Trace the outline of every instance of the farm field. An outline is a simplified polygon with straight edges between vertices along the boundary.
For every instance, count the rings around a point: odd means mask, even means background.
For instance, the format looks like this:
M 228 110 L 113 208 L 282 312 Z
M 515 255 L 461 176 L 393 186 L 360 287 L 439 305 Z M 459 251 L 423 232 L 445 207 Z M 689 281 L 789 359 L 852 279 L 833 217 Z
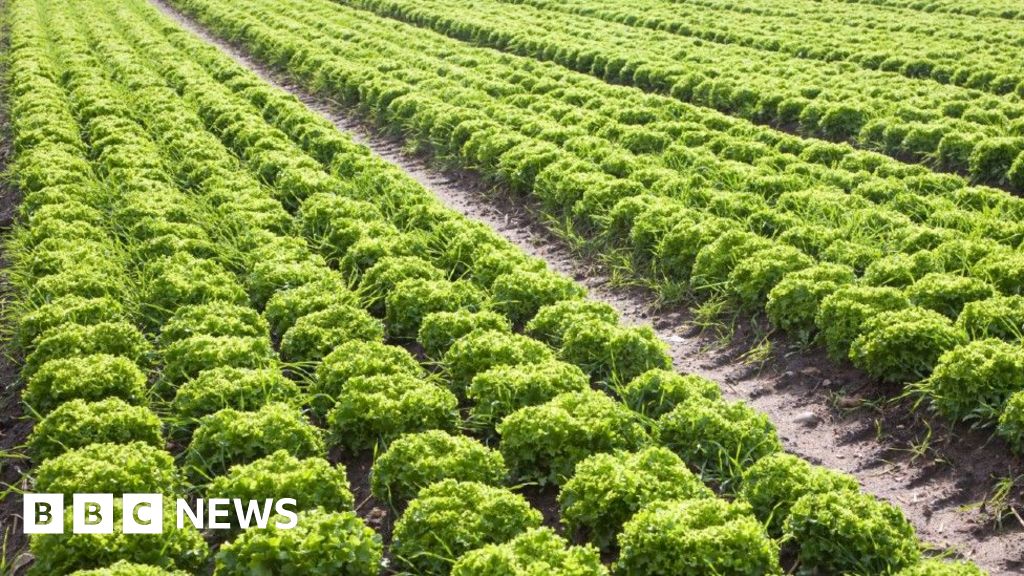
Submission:
M 579 13 L 592 6 L 530 0 L 512 3 L 503 0 L 418 3 L 414 1 L 352 0 L 349 4 L 426 25 L 457 38 L 553 62 L 617 83 L 627 84 L 767 124 L 835 140 L 849 139 L 863 147 L 923 161 L 943 170 L 967 174 L 976 181 L 1020 189 L 1024 184 L 1024 146 L 1021 99 L 1024 90 L 1017 64 L 1008 64 L 1003 75 L 993 57 L 987 57 L 987 70 L 974 72 L 967 66 L 941 65 L 941 58 L 919 57 L 901 65 L 902 75 L 891 62 L 881 71 L 850 64 L 802 58 L 807 49 L 796 47 L 792 55 L 767 48 L 749 47 L 706 33 L 712 41 L 622 24 L 617 20 L 657 22 L 644 7 L 618 8 L 611 17 L 597 18 Z M 920 69 L 939 76 L 923 78 Z
M 538 200 L 545 215 L 580 236 L 600 254 L 620 248 L 633 275 L 659 286 L 668 298 L 684 294 L 748 312 L 764 311 L 775 326 L 805 339 L 816 333 L 831 355 L 895 385 L 909 384 L 945 417 L 991 426 L 1020 449 L 1020 326 L 1024 324 L 1024 257 L 1018 248 L 1024 229 L 1021 198 L 838 144 L 798 139 L 664 98 L 614 86 L 526 58 L 504 56 L 327 2 L 306 4 L 302 15 L 257 0 L 232 4 L 192 1 L 188 4 L 217 31 L 246 41 L 254 53 L 329 91 L 333 98 L 368 108 L 376 118 L 442 158 Z M 980 372 L 998 365 L 1009 368 L 994 379 Z M 312 45 L 330 46 L 331 57 L 313 52 Z M 991 359 L 982 364 L 966 357 Z
M 1018 91 L 1020 66 L 1005 49 L 1005 44 L 1020 45 L 1022 32 L 1011 23 L 952 16 L 948 12 L 934 15 L 917 14 L 912 18 L 894 18 L 891 10 L 862 3 L 830 3 L 827 11 L 821 10 L 821 3 L 810 0 L 785 3 L 751 1 L 739 3 L 712 0 L 672 3 L 653 1 L 632 2 L 625 6 L 584 0 L 555 3 L 547 0 L 521 0 L 517 2 L 540 8 L 558 10 L 719 43 L 736 44 L 825 62 L 850 62 L 866 69 L 896 72 L 911 78 L 929 78 L 937 81 L 999 94 Z
M 1024 566 L 1020 484 L 1024 475 L 1024 199 L 1024 70 L 1000 47 L 1020 40 L 1011 3 L 834 2 L 836 13 L 822 15 L 811 3 L 644 0 L 626 4 L 593 0 L 6 0 L 3 7 L 3 98 L 8 155 L 3 212 L 11 215 L 3 246 L 5 347 L 2 452 L 4 552 L 0 574 L 104 576 L 333 574 L 506 575 L 852 574 L 905 576 L 1010 574 Z M 19 494 L 114 494 L 115 513 L 128 512 L 122 494 L 153 493 L 168 499 L 296 499 L 295 527 L 194 529 L 165 508 L 161 534 L 73 534 L 69 507 L 63 534 L 22 534 Z M 740 394 L 720 365 L 753 373 L 774 363 L 779 376 L 763 386 L 806 390 L 808 414 L 762 409 L 767 389 Z M 838 443 L 876 448 L 842 463 L 814 435 L 840 436 L 846 412 L 868 432 Z M 798 381 L 813 370 L 858 388 L 855 406 Z M 957 489 L 923 507 L 919 487 L 934 477 Z M 814 30 L 839 17 L 848 38 Z M 909 479 L 882 478 L 891 458 Z M 677 321 L 693 329 L 684 337 L 665 329 Z M 440 193 L 425 174 L 449 177 Z M 941 28 L 943 14 L 963 25 Z

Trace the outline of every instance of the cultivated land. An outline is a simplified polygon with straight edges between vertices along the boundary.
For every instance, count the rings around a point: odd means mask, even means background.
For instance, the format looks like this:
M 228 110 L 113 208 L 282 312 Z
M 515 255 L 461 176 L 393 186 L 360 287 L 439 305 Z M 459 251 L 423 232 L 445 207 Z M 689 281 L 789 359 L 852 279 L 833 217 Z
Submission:
M 7 126 L 12 153 L 5 202 L 12 226 L 5 247 L 9 366 L 3 432 L 6 529 L 5 574 L 763 574 L 790 572 L 923 575 L 1013 573 L 1024 563 L 1018 507 L 1024 420 L 1024 253 L 1024 205 L 1012 192 L 1023 169 L 1014 60 L 969 32 L 988 24 L 1012 37 L 1012 14 L 936 3 L 838 3 L 851 37 L 804 34 L 810 4 L 645 1 L 627 8 L 608 2 L 174 0 L 155 6 L 141 0 L 16 0 L 5 5 Z M 170 529 L 160 536 L 41 535 L 26 543 L 18 524 L 18 492 L 159 492 L 171 497 L 298 498 L 298 528 L 213 532 Z M 916 11 L 957 11 L 962 35 L 927 34 L 937 17 Z M 903 149 L 919 132 L 929 132 L 937 150 Z M 942 76 L 957 51 L 971 52 L 964 69 Z M 960 164 L 949 164 L 940 144 L 956 140 Z M 760 45 L 749 36 L 759 22 L 772 31 Z M 901 53 L 895 38 L 927 38 Z

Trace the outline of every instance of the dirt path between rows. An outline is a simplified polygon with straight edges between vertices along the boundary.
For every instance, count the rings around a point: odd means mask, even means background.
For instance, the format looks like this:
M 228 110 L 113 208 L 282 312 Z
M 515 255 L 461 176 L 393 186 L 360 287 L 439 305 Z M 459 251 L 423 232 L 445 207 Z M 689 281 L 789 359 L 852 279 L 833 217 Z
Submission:
M 24 455 L 24 444 L 32 429 L 32 421 L 25 417 L 20 399 L 21 385 L 18 374 L 21 361 L 19 352 L 11 346 L 9 336 L 13 329 L 11 315 L 8 309 L 15 297 L 7 275 L 11 262 L 5 251 L 0 254 L 0 574 L 6 574 L 3 567 L 8 567 L 11 575 L 26 564 L 25 551 L 28 541 L 22 530 L 21 518 L 22 504 L 19 492 L 27 488 L 25 473 L 29 464 Z M 5 57 L 0 63 L 0 133 L 0 250 L 5 248 L 14 224 L 21 198 L 20 192 L 10 180 L 8 170 L 13 156 L 7 80 L 8 76 L 8 63 Z M 0 54 L 7 55 L 10 49 L 9 34 L 5 21 L 0 28 Z M 6 2 L 0 1 L 0 13 L 8 9 Z
M 937 547 L 954 549 L 994 574 L 1015 574 L 1024 568 L 1024 522 L 1012 510 L 1021 502 L 1020 487 L 1024 465 L 1019 458 L 1009 458 L 1007 446 L 984 435 L 959 428 L 951 430 L 937 421 L 911 411 L 908 401 L 892 401 L 888 406 L 862 400 L 894 396 L 853 369 L 836 365 L 817 350 L 806 351 L 773 336 L 771 352 L 754 363 L 746 352 L 761 341 L 758 330 L 740 329 L 727 346 L 718 345 L 721 339 L 696 329 L 687 309 L 654 310 L 652 293 L 641 289 L 613 285 L 600 264 L 575 256 L 566 244 L 551 234 L 529 202 L 483 185 L 476 176 L 436 169 L 427 158 L 407 153 L 402 142 L 367 123 L 357 112 L 308 93 L 285 75 L 267 68 L 238 48 L 208 33 L 203 27 L 160 0 L 150 0 L 158 9 L 198 36 L 215 45 L 268 82 L 292 94 L 386 160 L 397 165 L 454 210 L 488 224 L 525 252 L 545 259 L 553 269 L 570 276 L 588 287 L 591 297 L 615 305 L 627 323 L 651 324 L 670 348 L 677 369 L 715 379 L 728 398 L 744 400 L 771 417 L 788 451 L 820 464 L 856 475 L 866 491 L 898 504 L 916 526 L 922 539 Z M 1004 501 L 997 498 L 1000 480 L 1018 477 L 1018 487 L 1010 489 Z M 1004 518 L 1000 528 L 991 519 L 999 512 Z

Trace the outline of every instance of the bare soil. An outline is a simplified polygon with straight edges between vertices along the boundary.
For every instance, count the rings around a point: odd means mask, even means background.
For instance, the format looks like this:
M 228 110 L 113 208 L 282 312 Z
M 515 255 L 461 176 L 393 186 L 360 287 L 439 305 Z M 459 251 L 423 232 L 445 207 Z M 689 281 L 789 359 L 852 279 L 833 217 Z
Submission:
M 21 499 L 17 494 L 26 488 L 25 473 L 31 463 L 22 456 L 24 443 L 32 428 L 32 421 L 25 417 L 20 400 L 21 383 L 18 374 L 21 357 L 11 348 L 7 333 L 11 328 L 8 307 L 12 299 L 12 289 L 6 276 L 10 263 L 5 251 L 0 250 L 0 563 L 0 570 L 4 566 L 15 568 L 25 565 L 28 558 L 24 553 L 27 547 L 27 538 L 21 530 Z M 7 171 L 12 155 L 6 84 L 0 87 L 0 249 L 6 242 L 20 202 L 20 191 L 8 180 Z M 6 54 L 10 45 L 6 26 L 0 32 L 0 73 L 0 82 L 7 78 Z M 0 2 L 0 12 L 6 9 L 5 2 Z
M 19 493 L 28 489 L 26 473 L 32 465 L 24 455 L 24 444 L 32 429 L 32 420 L 25 416 L 20 398 L 21 384 L 18 376 L 20 360 L 9 348 L 4 339 L 0 344 L 0 550 L 1 566 L 17 567 L 27 565 L 28 558 L 25 554 L 28 542 L 22 530 L 22 501 Z M 0 185 L 0 211 L 4 211 L 9 202 L 15 202 L 9 189 Z M 10 289 L 5 279 L 0 279 L 0 310 L 9 300 Z M 7 259 L 0 254 L 0 276 L 8 266 Z M 6 223 L 0 227 L 6 234 Z M 0 319 L 4 313 L 0 311 Z
M 1007 446 L 987 433 L 949 425 L 912 406 L 912 402 L 847 365 L 832 363 L 820 349 L 809 349 L 773 333 L 766 341 L 767 326 L 758 318 L 737 324 L 728 338 L 695 326 L 693 313 L 684 307 L 656 308 L 656 296 L 648 290 L 617 284 L 600 262 L 576 253 L 545 226 L 543 218 L 529 201 L 484 184 L 477 175 L 437 167 L 430 158 L 408 152 L 405 143 L 366 121 L 358 112 L 304 90 L 285 74 L 265 67 L 241 49 L 210 34 L 197 23 L 160 0 L 150 0 L 158 9 L 198 36 L 215 45 L 268 82 L 291 93 L 380 156 L 397 165 L 453 209 L 489 225 L 514 244 L 588 287 L 591 298 L 615 305 L 627 323 L 650 324 L 669 346 L 676 368 L 718 381 L 726 397 L 745 401 L 772 418 L 787 450 L 812 462 L 853 474 L 866 491 L 901 507 L 926 542 L 938 549 L 949 549 L 995 574 L 1019 574 L 1024 568 L 1024 520 L 1020 517 L 1024 464 L 1019 457 L 1011 457 Z M 369 499 L 366 484 L 367 462 L 348 461 L 360 512 L 373 524 L 390 526 L 390 518 L 380 518 L 381 509 Z M 552 494 L 526 494 L 544 513 L 548 523 L 555 524 Z M 999 488 L 1016 479 L 1004 495 Z M 764 354 L 749 354 L 755 348 Z

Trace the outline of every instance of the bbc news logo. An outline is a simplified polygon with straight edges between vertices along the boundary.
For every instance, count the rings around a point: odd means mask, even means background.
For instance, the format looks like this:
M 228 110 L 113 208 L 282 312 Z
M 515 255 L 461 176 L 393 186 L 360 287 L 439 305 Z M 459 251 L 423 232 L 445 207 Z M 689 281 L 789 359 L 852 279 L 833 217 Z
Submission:
M 73 534 L 110 534 L 114 532 L 115 522 L 119 522 L 123 534 L 158 534 L 164 531 L 164 497 L 160 494 L 124 494 L 120 496 L 121 504 L 120 518 L 116 518 L 115 496 L 107 493 L 73 494 L 70 509 L 72 517 L 71 528 Z M 291 498 L 255 500 L 230 499 L 226 498 L 197 499 L 194 503 L 178 498 L 175 503 L 177 529 L 183 529 L 187 523 L 198 529 L 267 528 L 275 514 L 274 527 L 280 529 L 294 528 L 297 523 L 296 500 Z M 23 504 L 24 534 L 60 534 L 65 532 L 65 514 L 67 510 L 64 494 L 25 494 Z

